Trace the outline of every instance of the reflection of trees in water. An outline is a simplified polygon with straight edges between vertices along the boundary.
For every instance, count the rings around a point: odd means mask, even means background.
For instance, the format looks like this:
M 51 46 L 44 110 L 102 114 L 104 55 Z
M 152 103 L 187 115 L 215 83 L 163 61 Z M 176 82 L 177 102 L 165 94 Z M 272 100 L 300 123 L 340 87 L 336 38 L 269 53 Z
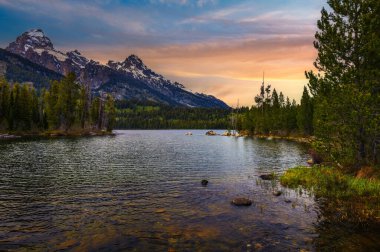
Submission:
M 315 225 L 316 231 L 319 235 L 314 241 L 317 251 L 375 251 L 380 247 L 380 221 L 379 217 L 380 203 L 379 199 L 359 200 L 347 199 L 349 200 L 339 200 L 318 198 L 316 201 L 318 205 L 318 220 Z

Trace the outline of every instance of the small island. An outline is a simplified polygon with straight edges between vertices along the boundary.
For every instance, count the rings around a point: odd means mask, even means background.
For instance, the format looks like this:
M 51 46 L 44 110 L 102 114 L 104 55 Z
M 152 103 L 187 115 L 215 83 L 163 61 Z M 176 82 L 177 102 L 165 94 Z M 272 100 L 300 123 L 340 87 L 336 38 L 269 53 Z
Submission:
M 106 135 L 112 134 L 112 129 L 115 122 L 115 109 L 114 100 L 111 95 L 105 95 L 101 97 L 93 97 L 88 88 L 77 83 L 75 73 L 71 73 L 59 81 L 52 81 L 49 89 L 36 90 L 32 85 L 14 83 L 10 85 L 4 78 L 0 80 L 0 133 L 0 139 L 7 139 L 23 137 L 32 137 L 83 136 Z

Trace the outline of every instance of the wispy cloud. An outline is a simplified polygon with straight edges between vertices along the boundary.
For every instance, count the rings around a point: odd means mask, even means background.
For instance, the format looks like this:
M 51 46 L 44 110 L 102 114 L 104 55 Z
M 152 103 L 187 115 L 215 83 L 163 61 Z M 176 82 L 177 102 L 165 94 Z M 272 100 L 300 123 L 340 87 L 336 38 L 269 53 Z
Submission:
M 216 4 L 218 0 L 150 0 L 150 3 L 157 4 L 167 4 L 172 5 L 170 4 L 185 5 L 190 5 L 199 7 L 203 7 L 210 4 Z
M 80 49 L 86 56 L 105 63 L 110 59 L 123 61 L 129 54 L 136 53 L 151 67 L 156 71 L 183 83 L 195 91 L 205 92 L 219 96 L 232 104 L 239 97 L 244 105 L 252 104 L 252 97 L 259 87 L 262 71 L 266 72 L 270 80 L 280 90 L 286 91 L 289 96 L 297 98 L 302 90 L 302 85 L 306 84 L 303 71 L 310 69 L 316 53 L 312 44 L 320 9 L 327 0 L 236 0 L 232 1 L 222 0 L 64 0 L 58 1 L 48 0 L 0 0 L 0 14 L 7 14 L 0 19 L 0 24 L 7 29 L 0 29 L 0 44 L 5 45 L 26 29 L 33 28 L 43 28 L 58 49 L 65 50 Z
M 0 0 L 0 5 L 4 7 L 23 12 L 33 16 L 40 16 L 64 23 L 76 22 L 79 25 L 81 25 L 81 21 L 90 19 L 95 23 L 99 22 L 118 30 L 130 34 L 146 34 L 146 28 L 144 22 L 144 16 L 134 10 L 133 11 L 125 7 L 111 10 L 113 11 L 106 10 L 93 3 L 103 4 L 110 3 L 110 1 L 99 0 L 90 4 L 78 1 L 61 1 L 39 0 Z

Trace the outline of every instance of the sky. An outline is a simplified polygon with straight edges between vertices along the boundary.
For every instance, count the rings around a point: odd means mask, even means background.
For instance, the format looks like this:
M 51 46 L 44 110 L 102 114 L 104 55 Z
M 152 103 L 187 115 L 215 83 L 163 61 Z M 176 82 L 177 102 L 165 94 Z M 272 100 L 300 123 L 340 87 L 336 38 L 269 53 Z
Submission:
M 19 35 L 32 28 L 41 28 L 52 41 L 56 49 L 63 51 L 77 49 L 87 57 L 106 64 L 109 60 L 122 61 L 131 54 L 137 54 L 147 66 L 171 80 L 180 82 L 192 91 L 211 94 L 223 100 L 231 106 L 236 106 L 239 99 L 240 105 L 249 106 L 253 105 L 255 96 L 259 91 L 264 72 L 266 82 L 292 99 L 299 101 L 304 87 L 308 83 L 303 72 L 313 69 L 313 63 L 317 54 L 313 46 L 314 36 L 321 9 L 326 5 L 326 0 L 101 0 L 0 0 L 0 47 L 4 48 Z

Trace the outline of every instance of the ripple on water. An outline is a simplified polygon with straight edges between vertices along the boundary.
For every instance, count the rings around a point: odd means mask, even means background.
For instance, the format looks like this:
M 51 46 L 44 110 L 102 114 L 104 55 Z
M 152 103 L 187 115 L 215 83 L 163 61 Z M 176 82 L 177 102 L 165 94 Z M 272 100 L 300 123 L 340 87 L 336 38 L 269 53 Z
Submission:
M 313 240 L 318 234 L 314 226 L 320 212 L 313 198 L 306 194 L 299 195 L 293 191 L 282 188 L 276 183 L 259 180 L 258 175 L 271 172 L 281 173 L 289 167 L 302 164 L 307 160 L 306 150 L 301 144 L 278 140 L 268 141 L 248 138 L 214 137 L 204 136 L 204 131 L 193 131 L 193 137 L 184 137 L 185 131 L 118 131 L 116 137 L 104 137 L 4 142 L 0 143 L 0 228 L 0 249 L 23 250 L 99 250 L 136 249 L 140 251 L 163 250 L 169 249 L 191 251 L 199 249 L 210 251 L 252 250 L 259 247 L 269 251 L 276 250 L 314 249 Z M 232 198 L 242 196 L 253 199 L 253 206 L 241 209 L 230 204 Z M 273 196 L 272 192 L 279 189 L 284 192 L 280 197 Z M 206 188 L 200 184 L 202 178 L 210 181 Z M 284 199 L 289 199 L 292 203 L 286 203 Z

